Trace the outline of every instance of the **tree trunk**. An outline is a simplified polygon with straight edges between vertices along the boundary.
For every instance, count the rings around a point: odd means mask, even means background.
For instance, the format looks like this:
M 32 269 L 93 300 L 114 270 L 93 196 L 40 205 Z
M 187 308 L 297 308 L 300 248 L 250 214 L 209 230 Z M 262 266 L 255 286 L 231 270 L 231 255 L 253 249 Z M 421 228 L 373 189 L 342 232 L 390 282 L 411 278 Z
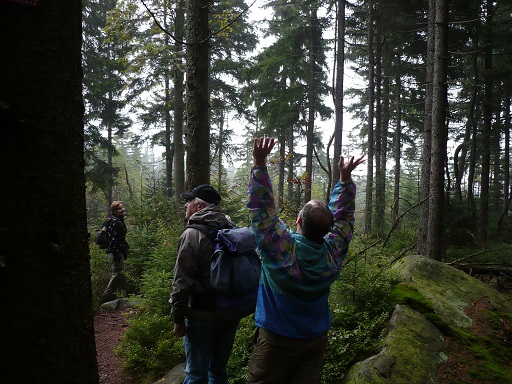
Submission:
M 478 123 L 475 117 L 475 106 L 479 88 L 478 65 L 478 58 L 476 53 L 473 62 L 474 83 L 472 93 L 469 109 L 469 122 L 471 125 L 471 149 L 469 158 L 468 177 L 468 200 L 470 207 L 472 219 L 476 221 L 476 206 L 474 198 L 474 181 L 476 168 L 477 150 L 477 131 Z M 476 51 L 474 52 L 478 52 L 478 46 L 475 42 Z M 473 40 L 478 41 L 478 38 Z
M 375 190 L 378 191 L 382 190 L 382 185 L 384 182 L 384 177 L 382 173 L 382 166 L 386 166 L 382 162 L 382 59 L 382 19 L 380 13 L 379 4 L 377 1 L 376 6 L 376 44 L 375 73 L 375 86 L 376 90 L 375 103 L 375 129 L 374 133 L 375 141 Z M 375 193 L 375 209 L 374 232 L 380 235 L 383 233 L 384 217 L 383 213 L 384 209 L 384 196 L 377 193 Z
M 316 1 L 313 1 L 311 7 L 311 29 L 309 58 L 308 93 L 308 116 L 306 144 L 306 170 L 307 178 L 305 184 L 305 191 L 304 198 L 305 202 L 311 201 L 311 188 L 313 177 L 313 154 L 314 136 L 315 114 L 316 110 L 315 106 L 316 96 L 316 78 L 315 74 L 318 69 L 316 63 L 316 58 L 319 47 L 319 30 L 317 14 L 317 6 Z
M 171 125 L 170 102 L 171 97 L 170 94 L 171 93 L 170 86 L 170 80 L 168 75 L 166 72 L 165 85 L 165 104 L 164 108 L 165 120 L 165 162 L 166 166 L 165 191 L 165 196 L 169 199 L 172 195 L 172 179 L 173 171 L 172 173 L 173 159 L 171 153 L 173 148 L 173 144 L 171 140 L 172 134 Z
M 388 144 L 390 113 L 390 80 L 388 76 L 383 77 L 383 119 L 381 127 L 381 141 L 382 145 L 381 150 L 381 167 L 380 172 L 382 181 L 376 189 L 376 194 L 382 196 L 381 210 L 378 214 L 385 218 L 386 212 L 385 213 L 386 201 L 386 171 Z
M 368 147 L 367 156 L 367 172 L 366 195 L 365 225 L 364 230 L 367 235 L 372 231 L 372 225 L 373 205 L 372 201 L 373 185 L 373 167 L 374 155 L 373 151 L 374 139 L 373 135 L 374 113 L 374 90 L 375 86 L 374 81 L 374 60 L 373 43 L 374 35 L 373 30 L 374 26 L 373 17 L 373 0 L 368 1 L 368 15 L 368 57 L 369 61 L 368 68 L 368 126 L 367 143 Z
M 436 3 L 434 59 L 432 99 L 432 128 L 431 163 L 429 204 L 427 257 L 437 260 L 442 260 L 444 247 L 443 235 L 444 201 L 444 169 L 447 150 L 446 145 L 447 135 L 446 118 L 447 96 L 447 35 L 448 7 L 447 0 L 437 0 Z
M 487 0 L 487 15 L 486 24 L 487 30 L 485 34 L 484 63 L 485 70 L 484 73 L 484 80 L 483 127 L 481 141 L 482 156 L 480 201 L 479 208 L 478 233 L 480 242 L 486 242 L 488 234 L 489 212 L 489 194 L 490 158 L 490 138 L 492 122 L 492 93 L 493 81 L 491 72 L 492 68 L 492 38 L 491 34 L 493 21 L 492 22 L 493 9 L 492 0 Z
M 186 86 L 186 105 L 187 110 L 186 129 L 186 147 L 187 151 L 186 168 L 187 175 L 186 182 L 186 189 L 190 190 L 200 184 L 210 183 L 210 159 L 209 152 L 210 146 L 209 101 L 208 85 L 209 81 L 208 69 L 209 65 L 209 0 L 187 0 L 187 8 L 186 39 L 187 43 L 186 56 L 186 69 L 187 73 Z
M 432 128 L 432 110 L 433 68 L 435 35 L 435 0 L 429 0 L 428 21 L 426 67 L 426 79 L 425 108 L 424 121 L 422 137 L 422 152 L 420 182 L 419 201 L 428 201 L 430 190 L 431 152 Z M 429 210 L 429 204 L 426 202 L 419 205 L 418 230 L 418 253 L 422 255 L 427 255 L 428 226 Z
M 218 113 L 220 114 L 219 119 L 219 136 L 217 148 L 217 187 L 217 191 L 222 194 L 222 162 L 224 153 L 224 128 L 223 128 L 225 120 L 225 116 L 224 107 L 221 107 L 221 111 Z
M 492 127 L 491 135 L 492 173 L 492 178 L 490 188 L 490 206 L 493 213 L 499 212 L 502 205 L 502 189 L 500 176 L 502 171 L 501 158 L 501 133 L 502 123 L 501 111 L 498 107 L 495 112 L 495 123 Z M 502 100 L 502 95 L 497 91 L 496 100 Z M 498 90 L 501 88 L 497 87 Z
M 504 124 L 504 152 L 503 187 L 504 201 L 503 210 L 498 220 L 496 234 L 496 238 L 500 240 L 503 223 L 505 218 L 508 217 L 508 212 L 510 207 L 512 191 L 509 191 L 510 185 L 510 126 L 511 120 L 510 113 L 511 89 L 509 85 L 506 85 Z
M 81 2 L 71 0 L 47 2 L 35 0 L 30 2 L 0 2 L 0 49 L 4 59 L 0 61 L 0 177 L 4 182 L 0 191 L 0 199 L 5 203 L 1 212 L 6 219 L 0 225 L 0 302 L 3 308 L 1 316 L 0 381 L 4 383 L 76 383 L 93 384 L 99 381 L 94 337 L 91 284 L 85 198 L 83 112 L 81 56 Z
M 393 221 L 397 220 L 399 213 L 400 182 L 401 164 L 401 99 L 401 89 L 400 66 L 400 58 L 397 54 L 396 61 L 396 67 L 397 73 L 395 81 L 396 90 L 395 99 L 396 119 L 395 142 L 395 155 L 394 184 L 394 193 L 393 216 Z
M 504 195 L 504 202 L 509 198 L 510 174 L 510 140 L 511 118 L 510 114 L 511 100 L 511 87 L 507 84 L 506 89 L 505 105 L 504 128 L 504 167 L 503 171 L 504 177 L 504 183 L 503 187 Z
M 280 210 L 283 208 L 284 194 L 284 188 L 285 180 L 284 176 L 285 170 L 285 162 L 280 160 L 278 170 L 278 182 L 277 197 L 278 197 L 276 205 L 277 209 Z M 279 149 L 278 147 L 280 159 L 285 159 L 286 153 L 286 139 L 285 134 L 286 130 L 281 128 L 278 139 Z
M 339 170 L 337 165 L 341 154 L 342 140 L 343 124 L 344 73 L 345 51 L 345 0 L 338 0 L 337 3 L 338 8 L 336 15 L 336 47 L 337 45 L 335 64 L 336 62 L 336 75 L 334 95 L 335 117 L 334 140 L 334 144 L 332 168 L 332 175 L 330 187 L 328 192 L 329 196 L 333 187 L 338 181 L 340 177 Z
M 107 180 L 106 184 L 107 188 L 106 193 L 106 212 L 109 212 L 110 207 L 113 201 L 114 170 L 113 163 L 113 152 L 114 148 L 113 143 L 113 128 L 110 120 L 107 124 L 107 142 L 108 140 L 107 157 L 108 173 L 106 176 Z M 110 106 L 112 102 L 112 94 L 113 93 L 109 92 L 109 97 L 107 101 L 107 105 L 105 107 L 106 110 L 105 113 L 107 116 L 111 114 L 110 110 Z
M 163 109 L 165 124 L 165 140 L 164 144 L 165 148 L 165 190 L 164 194 L 167 198 L 171 198 L 172 194 L 172 179 L 173 174 L 172 170 L 173 160 L 171 154 L 173 148 L 173 144 L 171 139 L 172 135 L 171 122 L 171 95 L 170 82 L 171 80 L 170 69 L 167 65 L 164 69 L 164 104 Z M 164 26 L 165 30 L 169 30 L 168 15 L 168 9 L 164 6 Z M 171 49 L 169 34 L 164 34 L 164 42 L 166 49 Z
M 184 210 L 181 209 L 182 203 L 180 194 L 184 192 L 185 177 L 184 162 L 185 164 L 183 141 L 183 113 L 184 109 L 183 96 L 184 88 L 183 84 L 184 78 L 182 68 L 182 54 L 183 50 L 182 43 L 184 36 L 184 21 L 185 17 L 184 4 L 184 0 L 177 1 L 175 20 L 175 36 L 177 41 L 175 43 L 175 52 L 174 83 L 174 128 L 173 132 L 174 154 L 174 176 L 175 194 L 174 196 L 176 213 L 178 217 L 184 217 Z
M 295 171 L 294 166 L 294 155 L 293 157 L 294 149 L 294 135 L 293 130 L 288 130 L 288 146 L 287 144 L 289 154 L 288 159 L 288 164 L 287 168 L 288 170 L 288 174 L 287 179 L 289 180 L 293 180 Z M 294 184 L 289 181 L 287 189 L 287 199 L 290 204 L 293 201 L 294 189 Z

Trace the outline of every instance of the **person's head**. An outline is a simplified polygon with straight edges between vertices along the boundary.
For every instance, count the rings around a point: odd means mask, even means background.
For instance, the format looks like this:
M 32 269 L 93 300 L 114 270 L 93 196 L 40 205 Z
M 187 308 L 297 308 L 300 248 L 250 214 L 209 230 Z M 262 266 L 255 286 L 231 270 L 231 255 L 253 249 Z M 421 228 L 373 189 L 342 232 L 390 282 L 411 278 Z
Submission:
M 179 196 L 185 201 L 186 213 L 186 218 L 187 220 L 195 213 L 199 211 L 212 204 L 216 205 L 220 202 L 221 198 L 219 194 L 211 185 L 205 184 L 201 184 L 195 188 L 190 192 L 184 192 Z
M 123 201 L 115 201 L 111 204 L 110 208 L 110 212 L 114 215 L 123 217 L 125 214 L 125 210 Z
M 297 227 L 297 232 L 301 234 L 310 240 L 318 243 L 322 242 L 324 237 L 329 231 L 333 224 L 334 220 L 332 212 L 329 209 L 326 203 L 316 200 L 312 200 L 306 203 L 299 213 L 296 221 Z

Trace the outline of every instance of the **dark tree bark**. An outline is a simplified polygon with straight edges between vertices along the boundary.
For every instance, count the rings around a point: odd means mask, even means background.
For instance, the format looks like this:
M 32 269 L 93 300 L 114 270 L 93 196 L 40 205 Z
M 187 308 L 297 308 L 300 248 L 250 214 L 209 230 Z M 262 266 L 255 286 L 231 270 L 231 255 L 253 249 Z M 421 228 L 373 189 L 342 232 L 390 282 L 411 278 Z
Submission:
M 184 164 L 185 164 L 183 140 L 183 119 L 184 105 L 183 101 L 184 85 L 184 76 L 182 66 L 182 60 L 183 48 L 182 44 L 184 36 L 184 25 L 185 19 L 184 0 L 177 1 L 175 20 L 175 34 L 176 38 L 175 47 L 174 86 L 174 129 L 173 133 L 174 155 L 174 163 L 175 207 L 178 217 L 184 217 L 184 210 L 181 209 L 182 203 L 180 195 L 184 191 L 185 181 L 185 175 Z
M 429 198 L 428 235 L 427 257 L 438 260 L 442 260 L 444 251 L 443 230 L 443 222 L 445 206 L 444 191 L 444 170 L 447 150 L 446 146 L 447 134 L 446 117 L 447 95 L 447 37 L 448 7 L 447 0 L 437 0 L 436 4 L 434 58 L 432 100 L 432 121 L 430 191 Z
M 381 150 L 381 164 L 380 171 L 381 175 L 380 178 L 384 181 L 377 186 L 376 187 L 376 194 L 382 197 L 381 210 L 378 214 L 385 218 L 386 196 L 386 170 L 388 146 L 389 127 L 390 117 L 390 78 L 386 75 L 383 79 L 383 111 L 382 109 L 383 119 L 381 129 L 381 141 L 382 145 Z
M 427 42 L 426 65 L 426 85 L 424 121 L 422 137 L 422 152 L 420 180 L 419 201 L 428 201 L 430 190 L 431 152 L 432 128 L 432 92 L 434 47 L 435 41 L 435 0 L 429 0 Z M 419 205 L 418 230 L 418 254 L 427 255 L 428 226 L 429 208 L 428 202 Z
M 330 192 L 339 179 L 339 170 L 337 165 L 341 152 L 342 143 L 343 123 L 344 73 L 345 51 L 345 18 L 346 4 L 345 0 L 337 0 L 336 27 L 336 71 L 334 95 L 335 116 L 334 141 L 333 160 L 331 168 L 332 170 L 332 177 L 330 180 L 330 184 L 327 192 L 327 196 L 330 196 Z
M 490 159 L 490 137 L 492 126 L 492 93 L 493 81 L 491 72 L 492 68 L 492 45 L 493 45 L 491 33 L 492 29 L 493 1 L 487 0 L 487 13 L 486 24 L 487 30 L 485 34 L 484 61 L 484 80 L 483 125 L 481 141 L 482 155 L 481 180 L 481 184 L 478 227 L 478 237 L 481 242 L 486 242 L 488 234 L 489 213 Z
M 278 147 L 280 159 L 284 159 L 279 162 L 278 173 L 278 185 L 277 192 L 278 200 L 276 205 L 279 210 L 283 209 L 283 204 L 285 177 L 284 178 L 285 170 L 285 163 L 284 161 L 286 154 L 286 129 L 281 129 L 279 134 L 278 141 Z
M 315 105 L 316 97 L 316 78 L 315 73 L 319 70 L 315 60 L 317 56 L 320 44 L 319 28 L 317 14 L 317 6 L 316 1 L 313 1 L 311 7 L 311 27 L 309 59 L 308 92 L 308 117 L 306 142 L 306 161 L 305 168 L 307 175 L 307 179 L 305 183 L 305 189 L 304 200 L 306 202 L 311 200 L 311 185 L 313 178 L 313 156 L 314 134 L 315 119 L 316 109 Z
M 397 54 L 396 61 L 396 65 L 397 73 L 395 81 L 396 90 L 395 99 L 396 120 L 395 141 L 395 154 L 394 158 L 395 162 L 394 177 L 394 193 L 393 216 L 393 220 L 397 220 L 399 213 L 400 180 L 401 166 L 401 119 L 402 115 L 401 108 L 401 89 L 400 66 L 400 58 Z
M 0 177 L 4 181 L 0 194 L 4 219 L 0 225 L 0 302 L 3 309 L 0 318 L 1 339 L 0 356 L 0 383 L 99 383 L 94 334 L 85 203 L 83 112 L 81 56 L 81 2 L 72 0 L 29 2 L 0 1 L 0 50 L 4 58 L 0 61 Z
M 217 191 L 222 195 L 222 163 L 224 155 L 224 127 L 225 117 L 224 108 L 223 106 L 219 112 L 218 126 L 219 128 L 219 139 L 217 145 L 217 186 Z M 212 157 L 215 158 L 215 156 Z
M 289 180 L 287 190 L 287 199 L 290 204 L 293 200 L 294 188 L 294 183 L 290 182 L 294 177 L 294 172 L 295 172 L 293 156 L 294 148 L 294 135 L 293 130 L 288 130 L 287 145 L 289 155 L 287 158 L 287 171 L 288 169 L 287 179 Z
M 186 164 L 187 172 L 186 189 L 190 190 L 200 184 L 210 183 L 210 164 L 209 159 L 210 139 L 208 86 L 209 80 L 208 70 L 209 66 L 209 0 L 187 0 L 187 6 L 186 41 L 187 45 L 186 54 L 186 71 L 187 75 L 186 88 L 186 107 L 187 111 L 186 124 L 186 145 L 187 153 Z
M 454 159 L 453 163 L 454 169 L 455 187 L 455 196 L 458 203 L 462 203 L 462 192 L 461 185 L 462 175 L 462 171 L 460 166 L 461 162 L 461 158 L 460 154 L 464 147 L 464 143 L 457 145 L 454 154 Z
M 473 62 L 474 82 L 470 104 L 469 109 L 469 117 L 468 121 L 471 126 L 471 147 L 469 159 L 468 176 L 468 200 L 471 211 L 471 217 L 476 221 L 476 206 L 474 196 L 474 182 L 476 169 L 477 149 L 477 137 L 478 123 L 475 114 L 475 108 L 479 85 L 478 68 L 478 59 L 476 53 Z
M 495 122 L 492 126 L 491 137 L 491 151 L 492 161 L 491 159 L 492 177 L 490 187 L 490 208 L 494 214 L 499 212 L 502 205 L 502 199 L 503 195 L 502 184 L 500 179 L 503 169 L 501 163 L 502 159 L 501 154 L 501 145 L 502 121 L 500 105 L 495 111 Z M 496 100 L 502 100 L 502 96 L 500 90 L 501 87 L 497 87 L 497 91 L 495 97 Z
M 505 91 L 506 94 L 504 104 L 505 111 L 504 120 L 504 151 L 503 172 L 504 176 L 503 187 L 504 201 L 503 210 L 498 220 L 496 232 L 496 238 L 500 239 L 504 220 L 508 215 L 509 207 L 510 209 L 512 191 L 509 190 L 510 186 L 510 128 L 511 118 L 510 114 L 511 92 L 510 86 L 507 83 Z
M 374 46 L 373 42 L 374 38 L 374 25 L 373 0 L 368 1 L 368 39 L 368 57 L 369 61 L 368 68 L 368 125 L 367 144 L 368 148 L 367 155 L 367 171 L 366 194 L 365 226 L 364 231 L 367 235 L 372 231 L 373 200 L 373 190 L 374 140 L 374 88 L 375 90 L 374 77 L 375 68 L 374 59 Z
M 375 209 L 374 232 L 378 234 L 383 234 L 384 218 L 384 195 L 379 195 L 378 191 L 382 191 L 382 185 L 384 184 L 385 172 L 382 172 L 385 165 L 383 162 L 382 143 L 382 75 L 383 75 L 382 68 L 383 55 L 382 44 L 382 18 L 379 1 L 376 5 L 376 46 L 375 69 L 375 87 L 376 91 L 375 98 L 375 128 L 374 132 L 375 142 L 375 192 Z
M 170 86 L 171 78 L 169 68 L 166 68 L 164 72 L 165 80 L 164 78 L 165 92 L 164 98 L 165 102 L 164 108 L 165 122 L 165 158 L 166 162 L 165 194 L 166 198 L 171 198 L 172 194 L 173 169 L 173 156 L 174 146 L 172 142 L 173 132 L 172 134 L 171 117 L 171 95 L 172 91 Z M 165 38 L 165 45 L 169 48 L 170 38 L 166 33 Z M 165 28 L 168 29 L 167 22 L 165 22 Z
M 511 102 L 511 88 L 509 84 L 506 87 L 505 105 L 504 106 L 505 110 L 504 123 L 504 159 L 503 164 L 504 183 L 503 185 L 504 199 L 505 203 L 509 198 L 510 174 L 510 140 L 511 118 L 510 112 Z

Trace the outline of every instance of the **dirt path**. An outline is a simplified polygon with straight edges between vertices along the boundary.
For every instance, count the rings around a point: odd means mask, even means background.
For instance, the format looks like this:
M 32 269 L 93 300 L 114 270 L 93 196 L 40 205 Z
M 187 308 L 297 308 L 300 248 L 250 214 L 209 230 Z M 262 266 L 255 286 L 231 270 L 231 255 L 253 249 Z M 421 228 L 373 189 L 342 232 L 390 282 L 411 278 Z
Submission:
M 123 310 L 119 310 L 110 312 L 100 313 L 95 316 L 94 323 L 99 376 L 99 384 L 139 384 L 134 380 L 123 373 L 120 367 L 121 360 L 114 352 L 114 348 L 121 340 L 127 326 L 126 322 L 122 314 Z

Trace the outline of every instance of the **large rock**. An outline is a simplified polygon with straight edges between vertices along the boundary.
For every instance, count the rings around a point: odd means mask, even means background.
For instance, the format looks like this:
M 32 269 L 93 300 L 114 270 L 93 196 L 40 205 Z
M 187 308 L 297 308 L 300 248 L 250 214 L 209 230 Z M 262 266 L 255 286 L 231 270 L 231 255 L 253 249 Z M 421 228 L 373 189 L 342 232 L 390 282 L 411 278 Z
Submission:
M 392 267 L 398 274 L 402 281 L 409 283 L 419 291 L 429 302 L 434 310 L 447 324 L 458 327 L 471 327 L 473 321 L 465 313 L 465 309 L 483 297 L 488 297 L 491 303 L 498 307 L 504 307 L 508 305 L 505 297 L 488 285 L 459 270 L 444 263 L 416 255 L 403 258 Z
M 345 378 L 344 383 L 369 383 L 410 384 L 435 383 L 437 366 L 447 359 L 444 351 L 442 333 L 419 313 L 404 305 L 396 305 L 390 320 L 388 328 L 382 342 L 380 353 L 362 362 L 356 363 L 350 370 Z
M 154 384 L 179 384 L 183 383 L 183 382 L 186 377 L 185 371 L 186 363 L 181 363 L 176 366 L 162 378 L 155 382 Z
M 441 363 L 448 359 L 443 347 L 443 337 L 440 331 L 421 314 L 404 305 L 397 305 L 393 313 L 381 344 L 381 349 L 378 354 L 352 366 L 342 382 L 348 384 L 419 384 L 436 383 L 437 372 Z M 469 328 L 473 322 L 465 313 L 465 309 L 483 297 L 487 297 L 494 306 L 503 308 L 508 312 L 512 312 L 512 306 L 503 295 L 487 285 L 459 270 L 443 263 L 420 256 L 409 256 L 396 263 L 393 268 L 400 279 L 417 289 L 428 301 L 434 311 L 448 324 L 456 327 Z

